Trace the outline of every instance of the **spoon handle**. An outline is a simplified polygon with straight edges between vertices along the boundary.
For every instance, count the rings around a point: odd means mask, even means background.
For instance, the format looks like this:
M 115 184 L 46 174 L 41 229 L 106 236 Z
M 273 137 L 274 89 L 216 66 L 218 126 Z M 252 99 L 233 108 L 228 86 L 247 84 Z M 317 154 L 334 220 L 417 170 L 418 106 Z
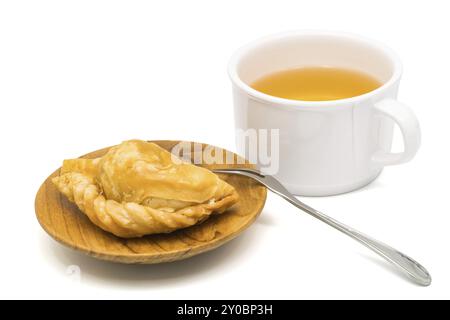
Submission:
M 334 219 L 307 205 L 299 200 L 286 189 L 278 180 L 271 176 L 262 174 L 252 169 L 225 169 L 223 170 L 214 170 L 215 172 L 228 173 L 234 173 L 251 177 L 263 184 L 270 190 L 283 198 L 298 208 L 308 213 L 312 216 L 340 231 L 359 242 L 391 263 L 407 276 L 419 285 L 426 286 L 430 285 L 431 281 L 431 277 L 427 270 L 418 262 L 397 250 L 346 225 Z
M 351 237 L 376 253 L 395 266 L 416 283 L 423 286 L 427 286 L 431 284 L 431 277 L 427 270 L 419 263 L 413 259 L 392 247 L 382 242 L 368 236 L 312 208 L 292 196 L 292 198 L 286 199 L 295 206 L 336 229 Z

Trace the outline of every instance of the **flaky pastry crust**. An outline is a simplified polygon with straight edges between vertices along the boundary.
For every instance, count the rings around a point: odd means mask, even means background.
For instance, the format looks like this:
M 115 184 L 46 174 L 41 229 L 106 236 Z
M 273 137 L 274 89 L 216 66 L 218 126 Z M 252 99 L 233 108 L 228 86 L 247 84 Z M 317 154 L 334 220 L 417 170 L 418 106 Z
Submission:
M 179 161 L 174 162 L 171 154 L 155 144 L 133 139 L 111 148 L 105 156 L 94 159 L 77 159 L 65 160 L 58 177 L 53 178 L 53 182 L 61 193 L 78 206 L 95 225 L 117 236 L 125 238 L 139 237 L 144 235 L 169 232 L 194 225 L 208 218 L 213 212 L 222 213 L 238 201 L 238 195 L 234 188 L 209 170 Z

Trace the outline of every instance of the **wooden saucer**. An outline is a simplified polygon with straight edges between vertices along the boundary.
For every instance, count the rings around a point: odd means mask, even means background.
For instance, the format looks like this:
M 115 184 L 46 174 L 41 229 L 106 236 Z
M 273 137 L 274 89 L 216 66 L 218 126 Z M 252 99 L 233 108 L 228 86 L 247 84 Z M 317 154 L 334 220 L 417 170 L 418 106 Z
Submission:
M 149 264 L 174 261 L 184 259 L 216 248 L 237 236 L 253 223 L 265 205 L 267 189 L 250 178 L 234 175 L 220 175 L 222 179 L 234 186 L 240 197 L 239 202 L 223 214 L 212 216 L 201 224 L 167 234 L 149 235 L 141 238 L 129 239 L 122 239 L 102 230 L 96 226 L 72 203 L 67 200 L 56 188 L 51 181 L 51 178 L 59 174 L 59 168 L 47 178 L 40 188 L 36 196 L 35 205 L 36 216 L 43 229 L 52 237 L 60 243 L 99 259 L 122 263 L 134 263 Z M 180 141 L 151 141 L 170 151 Z M 92 158 L 99 157 L 106 153 L 109 148 L 105 148 L 88 154 L 81 158 Z M 203 165 L 208 168 L 221 167 L 253 167 L 249 164 L 242 165 Z M 223 150 L 224 157 L 239 158 L 236 154 Z M 204 151 L 208 145 L 199 143 Z

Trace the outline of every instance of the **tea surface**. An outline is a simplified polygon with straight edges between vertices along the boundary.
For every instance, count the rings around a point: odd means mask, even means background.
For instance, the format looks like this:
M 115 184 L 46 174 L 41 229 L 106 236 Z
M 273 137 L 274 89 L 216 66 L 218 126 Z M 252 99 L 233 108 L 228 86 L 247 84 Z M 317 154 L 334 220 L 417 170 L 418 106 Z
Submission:
M 273 73 L 265 76 L 252 83 L 251 87 L 259 91 L 272 96 L 288 99 L 308 101 L 322 101 L 344 99 L 364 94 L 374 90 L 381 86 L 380 82 L 372 76 L 365 73 L 349 69 L 329 67 L 308 67 L 304 68 L 291 69 Z

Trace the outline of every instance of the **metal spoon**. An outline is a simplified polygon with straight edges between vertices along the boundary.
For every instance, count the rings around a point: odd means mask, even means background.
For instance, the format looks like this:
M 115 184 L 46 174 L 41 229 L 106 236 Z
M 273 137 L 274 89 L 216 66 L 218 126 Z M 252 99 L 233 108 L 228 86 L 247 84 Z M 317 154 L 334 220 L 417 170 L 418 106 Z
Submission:
M 354 229 L 316 210 L 300 201 L 285 188 L 280 182 L 270 175 L 265 175 L 256 170 L 245 168 L 226 168 L 222 169 L 212 169 L 217 173 L 236 174 L 246 176 L 256 180 L 265 186 L 270 190 L 283 198 L 295 206 L 356 240 L 370 249 L 391 263 L 412 280 L 418 284 L 424 286 L 430 285 L 431 281 L 431 277 L 427 270 L 416 261 L 397 250 Z

